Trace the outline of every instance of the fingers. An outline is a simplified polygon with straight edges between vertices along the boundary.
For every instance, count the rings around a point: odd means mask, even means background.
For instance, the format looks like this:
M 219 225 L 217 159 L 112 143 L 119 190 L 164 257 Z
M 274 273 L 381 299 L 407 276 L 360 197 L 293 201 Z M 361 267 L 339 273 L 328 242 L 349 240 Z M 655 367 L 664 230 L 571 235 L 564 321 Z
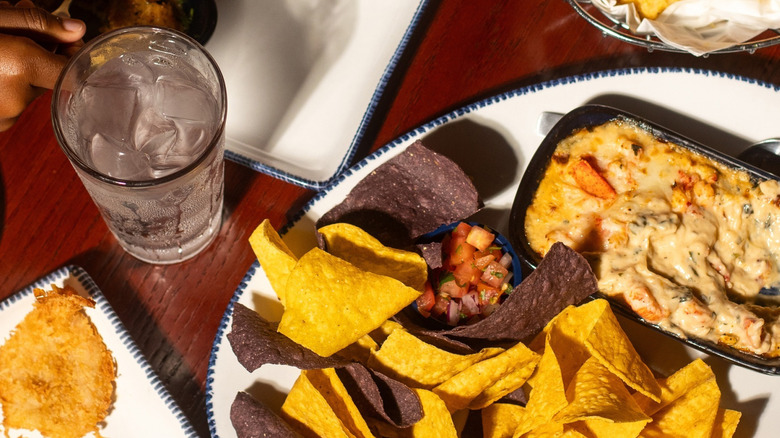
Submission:
M 13 7 L 0 1 L 0 31 L 7 33 L 29 37 L 35 40 L 42 40 L 48 42 L 71 43 L 80 40 L 86 31 L 86 26 L 82 21 L 74 19 L 57 17 L 40 8 L 35 7 L 31 1 L 23 0 Z
M 60 73 L 67 61 L 67 57 L 53 53 L 41 48 L 31 53 L 28 59 L 27 69 L 30 86 L 46 89 L 53 89 L 57 79 Z

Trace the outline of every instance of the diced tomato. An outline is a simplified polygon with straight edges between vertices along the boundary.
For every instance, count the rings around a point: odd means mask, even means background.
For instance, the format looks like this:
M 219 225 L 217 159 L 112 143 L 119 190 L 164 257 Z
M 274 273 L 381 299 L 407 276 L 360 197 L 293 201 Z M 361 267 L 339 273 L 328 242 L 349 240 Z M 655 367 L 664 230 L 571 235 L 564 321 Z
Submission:
M 417 307 L 419 311 L 424 312 L 429 312 L 434 305 L 435 301 L 435 295 L 432 287 L 430 282 L 426 281 L 424 290 L 423 294 L 419 296 L 416 300 Z
M 460 298 L 468 292 L 468 284 L 462 285 L 458 284 L 454 276 L 450 275 L 443 279 L 439 286 L 439 290 L 440 294 L 445 294 L 451 297 L 456 298 Z
M 449 304 L 450 298 L 441 294 L 435 296 L 434 306 L 431 309 L 431 314 L 438 317 L 446 312 Z
M 489 285 L 483 282 L 478 283 L 476 288 L 478 295 L 478 302 L 481 307 L 485 306 L 489 304 L 496 304 L 499 300 L 502 293 L 498 288 Z
M 468 234 L 466 238 L 466 242 L 470 244 L 479 250 L 484 251 L 490 247 L 493 243 L 495 239 L 495 235 L 483 228 L 475 225 L 471 229 Z
M 451 234 L 454 237 L 460 237 L 464 238 L 467 237 L 472 227 L 468 223 L 462 222 L 460 222 L 453 230 Z
M 453 267 L 472 260 L 475 250 L 473 246 L 466 242 L 466 237 L 453 235 L 450 241 L 447 256 L 447 263 Z
M 453 272 L 453 276 L 459 285 L 474 285 L 478 283 L 483 271 L 474 264 L 473 260 L 472 262 L 468 262 L 462 263 L 456 266 Z
M 478 251 L 474 255 L 474 264 L 478 269 L 483 270 L 488 266 L 490 262 L 497 260 L 494 254 Z
M 504 281 L 508 273 L 507 269 L 497 262 L 491 262 L 485 270 L 481 276 L 481 280 L 487 284 L 495 287 L 499 287 Z

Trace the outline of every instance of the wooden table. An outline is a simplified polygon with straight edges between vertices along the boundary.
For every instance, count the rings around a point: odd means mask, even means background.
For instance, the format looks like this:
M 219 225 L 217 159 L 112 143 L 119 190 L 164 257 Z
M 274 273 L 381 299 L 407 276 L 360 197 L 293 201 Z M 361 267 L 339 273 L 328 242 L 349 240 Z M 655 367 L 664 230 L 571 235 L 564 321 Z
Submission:
M 226 166 L 225 207 L 222 226 L 216 241 L 198 257 L 177 265 L 155 266 L 138 261 L 121 250 L 54 138 L 49 116 L 50 92 L 35 101 L 13 128 L 0 136 L 0 300 L 33 282 L 41 276 L 69 263 L 84 267 L 108 299 L 163 382 L 202 436 L 209 436 L 204 393 L 211 346 L 225 307 L 255 258 L 246 240 L 259 221 L 267 217 L 277 229 L 284 225 L 314 193 L 228 161 Z M 371 126 L 360 157 L 425 122 L 471 101 L 503 91 L 560 77 L 607 69 L 646 66 L 673 66 L 719 70 L 780 85 L 780 46 L 747 53 L 713 55 L 705 57 L 646 50 L 605 36 L 580 17 L 564 0 L 497 0 L 490 2 L 446 0 L 431 1 Z

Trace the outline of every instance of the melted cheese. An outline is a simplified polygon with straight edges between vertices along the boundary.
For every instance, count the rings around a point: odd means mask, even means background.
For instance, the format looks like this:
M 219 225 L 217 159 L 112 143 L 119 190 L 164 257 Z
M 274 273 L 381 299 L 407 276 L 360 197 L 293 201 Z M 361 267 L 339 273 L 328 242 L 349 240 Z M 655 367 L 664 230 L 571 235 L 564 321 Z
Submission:
M 560 241 L 585 254 L 597 275 L 601 292 L 626 304 L 644 319 L 678 335 L 706 339 L 763 356 L 780 356 L 780 311 L 774 304 L 760 301 L 762 289 L 780 288 L 780 184 L 773 180 L 757 183 L 744 172 L 734 170 L 680 146 L 660 141 L 632 123 L 611 122 L 593 129 L 577 132 L 558 145 L 526 216 L 525 231 L 531 247 L 543 256 L 555 242 Z M 615 196 L 602 198 L 589 194 L 586 180 L 575 178 L 573 165 L 584 159 L 616 192 Z

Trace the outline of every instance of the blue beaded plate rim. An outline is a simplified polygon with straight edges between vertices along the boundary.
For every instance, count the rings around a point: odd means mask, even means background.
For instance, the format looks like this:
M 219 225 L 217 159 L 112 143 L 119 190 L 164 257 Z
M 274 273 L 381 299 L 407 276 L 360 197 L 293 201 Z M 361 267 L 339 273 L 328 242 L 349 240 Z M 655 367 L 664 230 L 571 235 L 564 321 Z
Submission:
M 52 283 L 57 283 L 66 279 L 75 279 L 83 289 L 95 303 L 95 309 L 105 315 L 118 335 L 123 345 L 129 352 L 141 368 L 151 386 L 169 410 L 171 415 L 178 421 L 185 436 L 194 438 L 198 436 L 195 430 L 152 368 L 128 331 L 106 298 L 86 271 L 78 265 L 66 265 L 42 277 L 30 285 L 12 295 L 0 302 L 0 313 L 8 309 L 19 301 L 32 295 L 35 288 L 49 289 Z
M 645 74 L 657 74 L 678 73 L 698 75 L 706 77 L 718 77 L 739 81 L 780 92 L 780 86 L 752 78 L 735 74 L 706 69 L 681 67 L 636 67 L 605 70 L 555 79 L 508 91 L 468 104 L 430 121 L 404 134 L 380 148 L 337 176 L 322 190 L 315 194 L 311 200 L 279 230 L 279 234 L 283 235 L 308 213 L 312 207 L 336 188 L 341 183 L 352 176 L 359 170 L 373 163 L 399 146 L 409 144 L 413 140 L 440 126 L 451 122 L 470 113 L 497 103 L 552 88 L 612 77 Z M 212 346 L 206 383 L 206 405 L 209 428 L 213 438 L 219 438 L 215 425 L 214 412 L 213 370 L 223 337 L 228 329 L 234 306 L 245 291 L 248 284 L 256 274 L 260 266 L 256 259 L 250 267 L 231 298 L 221 320 Z
M 319 191 L 332 184 L 338 177 L 351 163 L 372 119 L 380 100 L 383 96 L 392 75 L 398 65 L 403 54 L 411 39 L 412 34 L 421 20 L 422 15 L 430 0 L 422 0 L 419 4 L 410 23 L 404 33 L 388 64 L 385 68 L 375 89 L 371 99 L 354 135 L 340 163 L 332 176 L 325 180 L 313 180 L 281 170 L 277 168 L 246 157 L 238 153 L 229 150 L 225 150 L 225 158 L 287 182 L 296 185 L 306 188 Z

